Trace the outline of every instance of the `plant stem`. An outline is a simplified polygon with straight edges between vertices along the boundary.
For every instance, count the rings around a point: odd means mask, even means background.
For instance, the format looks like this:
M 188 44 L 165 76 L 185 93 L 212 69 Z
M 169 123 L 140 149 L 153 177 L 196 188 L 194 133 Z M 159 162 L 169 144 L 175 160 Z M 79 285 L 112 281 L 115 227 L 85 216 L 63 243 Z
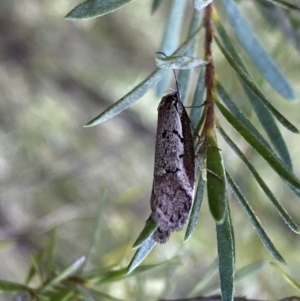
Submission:
M 204 23 L 205 33 L 205 46 L 204 44 L 205 52 L 205 61 L 209 62 L 206 68 L 205 78 L 206 94 L 206 100 L 205 102 L 207 107 L 206 118 L 204 126 L 204 130 L 205 132 L 213 128 L 214 124 L 214 104 L 213 100 L 214 80 L 214 66 L 212 52 L 212 42 L 213 38 L 212 21 L 212 15 L 213 5 L 211 2 L 205 9 Z

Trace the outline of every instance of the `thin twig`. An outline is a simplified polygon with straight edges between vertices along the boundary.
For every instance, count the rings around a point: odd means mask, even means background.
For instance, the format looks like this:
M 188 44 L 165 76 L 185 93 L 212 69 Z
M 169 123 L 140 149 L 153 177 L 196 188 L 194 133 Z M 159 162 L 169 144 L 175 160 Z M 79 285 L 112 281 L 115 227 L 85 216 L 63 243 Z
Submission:
M 164 299 L 158 300 L 161 301 L 222 301 L 222 299 L 221 295 L 214 295 L 212 296 L 204 297 L 200 296 L 191 298 L 181 299 L 174 299 L 170 300 Z M 236 297 L 232 300 L 237 301 L 262 301 L 264 300 L 252 299 L 248 299 L 245 297 Z M 278 300 L 279 301 L 300 301 L 300 297 L 296 296 L 291 296 L 293 297 L 289 297 Z

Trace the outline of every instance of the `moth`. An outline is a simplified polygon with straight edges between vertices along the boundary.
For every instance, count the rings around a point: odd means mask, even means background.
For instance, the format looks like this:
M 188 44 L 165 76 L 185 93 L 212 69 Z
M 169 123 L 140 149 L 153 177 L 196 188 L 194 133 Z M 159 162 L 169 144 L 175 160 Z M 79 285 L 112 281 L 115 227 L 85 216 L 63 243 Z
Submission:
M 186 223 L 192 203 L 194 189 L 195 169 L 195 153 L 191 128 L 191 123 L 187 113 L 181 101 L 179 84 L 174 70 L 177 90 L 163 97 L 158 106 L 158 115 L 155 154 L 154 173 L 154 177 L 150 202 L 151 208 L 151 213 L 150 217 L 158 226 L 152 237 L 156 242 L 165 243 L 173 231 L 180 231 Z

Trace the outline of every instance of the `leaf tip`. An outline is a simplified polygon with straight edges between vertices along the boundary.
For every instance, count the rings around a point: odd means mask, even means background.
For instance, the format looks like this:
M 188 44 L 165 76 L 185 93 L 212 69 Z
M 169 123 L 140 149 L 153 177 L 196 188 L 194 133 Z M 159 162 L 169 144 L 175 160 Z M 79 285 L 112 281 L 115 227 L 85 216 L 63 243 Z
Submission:
M 131 264 L 126 268 L 125 275 L 131 274 L 130 273 L 137 267 L 135 265 L 131 265 Z
M 141 246 L 143 242 L 140 240 L 140 235 L 136 240 L 132 246 L 132 249 L 137 249 Z
M 184 243 L 187 242 L 191 235 L 190 233 L 186 233 L 184 237 L 183 243 L 184 241 Z
M 76 19 L 72 18 L 72 17 L 69 12 L 64 18 L 64 19 L 69 21 L 73 21 Z
M 102 121 L 102 120 L 99 119 L 99 116 L 97 116 L 97 117 L 93 119 L 84 125 L 83 127 L 93 127 L 103 122 Z
M 285 265 L 287 265 L 286 262 L 283 257 L 279 254 L 277 254 L 276 259 L 280 262 Z
M 224 222 L 226 214 L 225 215 L 226 211 L 225 209 L 223 213 L 220 212 L 218 215 L 214 214 L 213 216 L 217 225 L 222 225 Z
M 145 243 L 145 242 L 148 238 L 152 236 L 152 235 L 156 230 L 158 226 L 157 225 L 150 217 L 146 222 L 146 224 L 144 228 L 138 237 L 133 245 L 133 249 L 137 249 L 138 248 Z
M 64 18 L 65 20 L 72 21 L 78 21 L 82 19 L 82 18 L 79 17 L 74 14 L 76 8 L 75 8 L 69 12 Z

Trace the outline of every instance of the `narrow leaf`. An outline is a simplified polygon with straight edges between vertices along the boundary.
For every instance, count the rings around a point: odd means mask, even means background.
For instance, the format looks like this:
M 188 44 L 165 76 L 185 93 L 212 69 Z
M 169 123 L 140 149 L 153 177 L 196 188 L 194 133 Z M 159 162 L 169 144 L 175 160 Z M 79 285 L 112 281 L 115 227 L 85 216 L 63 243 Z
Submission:
M 180 84 L 181 100 L 184 103 L 186 103 L 186 98 L 188 95 L 188 89 L 190 80 L 191 70 L 187 69 L 188 70 L 180 70 L 178 74 L 178 80 Z M 188 34 L 188 38 L 192 36 L 199 26 L 201 26 L 202 14 L 202 12 L 195 10 L 193 10 L 193 14 L 189 27 Z M 191 46 L 186 53 L 187 56 L 194 56 L 197 52 L 197 48 L 199 43 L 196 43 L 196 39 L 193 44 Z
M 82 296 L 84 301 L 95 301 L 95 300 L 88 292 L 85 288 L 79 285 L 76 286 L 76 287 L 78 291 L 81 295 Z
M 247 274 L 253 273 L 257 270 L 258 270 L 263 266 L 259 263 L 253 263 L 236 271 L 235 276 L 235 282 L 236 284 L 239 280 L 240 281 L 245 278 Z M 219 284 L 213 284 L 208 287 L 205 287 L 205 289 L 202 289 L 201 292 L 202 295 L 210 295 L 215 293 L 219 291 Z M 249 273 L 247 273 L 246 269 L 248 269 L 249 267 Z
M 92 284 L 93 283 L 97 283 L 97 285 L 105 283 L 110 283 L 122 280 L 123 279 L 126 277 L 126 268 L 121 268 L 123 269 L 113 270 L 106 271 L 103 275 L 102 274 L 100 279 L 91 279 Z
M 124 301 L 123 299 L 117 298 L 102 292 L 95 289 L 96 288 L 91 288 L 91 289 L 95 295 L 99 296 L 101 301 L 103 300 L 118 301 Z
M 288 10 L 294 10 L 298 12 L 300 12 L 300 7 L 297 6 L 292 4 L 285 1 L 279 0 L 266 0 L 274 4 L 275 5 L 277 5 L 282 7 Z
M 102 227 L 103 215 L 104 210 L 103 209 L 106 198 L 106 190 L 102 188 L 100 201 L 96 219 L 96 223 L 87 253 L 85 259 L 85 260 L 81 267 L 81 271 L 83 271 L 86 265 L 89 261 L 91 257 L 95 254 L 97 246 L 101 238 L 101 231 Z
M 239 77 L 243 88 L 250 102 L 254 109 L 256 114 L 265 130 L 275 148 L 276 148 L 281 158 L 290 170 L 292 170 L 292 164 L 289 152 L 286 145 L 284 140 L 273 117 L 268 108 L 265 107 L 263 103 L 259 100 L 257 96 L 251 92 L 251 91 Z M 217 31 L 221 38 L 227 51 L 234 58 L 236 62 L 247 75 L 251 78 L 248 71 L 240 57 L 237 51 L 233 45 L 215 10 L 213 16 L 214 21 L 216 25 Z
M 42 261 L 44 258 L 45 254 L 45 250 L 43 249 L 40 251 L 39 251 L 37 255 L 35 255 L 31 254 L 30 257 L 32 265 L 30 269 L 26 279 L 25 283 L 27 286 L 35 275 L 38 275 L 41 282 L 42 283 L 43 281 L 41 273 L 41 265 Z
M 49 243 L 47 250 L 47 277 L 50 273 L 50 272 L 54 270 L 53 268 L 54 262 L 55 253 L 56 249 L 57 237 L 57 232 L 55 227 L 51 232 L 51 235 Z
M 293 186 L 296 190 L 300 191 L 300 181 L 296 178 L 294 174 L 290 173 L 285 166 L 270 149 L 266 148 L 252 133 L 223 106 L 220 102 L 216 101 L 216 105 L 220 111 L 227 120 L 244 138 L 268 163 L 281 178 L 286 182 Z
M 285 222 L 291 229 L 293 231 L 298 234 L 300 234 L 300 231 L 298 226 L 297 225 L 286 211 L 281 205 L 261 177 L 254 167 L 248 160 L 245 156 L 237 146 L 229 137 L 225 132 L 221 126 L 218 126 L 219 131 L 222 136 L 227 143 L 236 154 L 243 162 L 252 174 L 253 175 L 257 182 L 265 193 L 276 209 L 281 217 Z
M 169 15 L 169 16 L 166 22 L 164 34 L 161 45 L 159 50 L 163 52 L 168 56 L 172 54 L 178 45 L 179 43 L 180 36 L 182 25 L 183 18 L 186 4 L 186 1 L 178 0 L 173 0 Z M 171 78 L 171 73 L 168 73 L 162 80 L 158 82 L 156 89 L 156 94 L 159 98 L 167 89 Z
M 256 85 L 235 61 L 235 60 L 222 45 L 217 37 L 215 37 L 215 40 L 219 48 L 225 57 L 226 59 L 232 67 L 237 73 L 251 92 L 255 94 L 260 101 L 265 105 L 277 120 L 285 127 L 290 131 L 294 133 L 299 133 L 299 130 L 292 124 L 269 102 Z
M 128 266 L 127 269 L 126 273 L 128 274 L 132 272 L 136 267 L 140 265 L 140 264 L 147 256 L 154 247 L 156 244 L 156 243 L 151 237 L 146 241 L 144 243 L 136 252 Z
M 289 275 L 275 263 L 271 262 L 270 263 L 270 264 L 284 279 L 293 287 L 299 291 L 300 291 L 300 283 L 297 282 Z
M 110 13 L 116 10 L 133 1 L 134 0 L 89 0 L 85 2 L 80 4 L 71 11 L 65 16 L 65 19 L 74 21 L 79 20 L 85 20 L 102 16 L 103 15 Z
M 232 0 L 221 0 L 230 22 L 238 39 L 250 58 L 264 77 L 279 94 L 290 100 L 296 99 L 293 91 L 286 79 L 274 61 L 266 51 L 261 44 L 257 39 L 249 25 L 242 15 L 239 11 L 234 1 Z
M 26 286 L 21 284 L 8 281 L 2 280 L 0 278 L 0 292 L 15 292 L 30 291 L 30 288 Z
M 226 171 L 226 175 L 228 183 L 232 190 L 236 198 L 242 206 L 252 223 L 257 232 L 265 246 L 272 256 L 277 260 L 283 263 L 285 263 L 284 259 L 275 247 L 265 231 L 262 227 L 259 220 L 252 209 L 248 202 L 242 194 L 241 192 L 237 186 L 228 173 Z
M 74 292 L 73 288 L 66 288 L 68 289 L 63 289 L 59 291 L 52 293 L 51 291 L 50 298 L 47 300 L 52 301 L 69 301 L 74 300 Z
M 204 274 L 194 288 L 191 289 L 187 296 L 189 298 L 197 294 L 200 295 L 200 294 L 204 295 L 202 292 L 202 290 L 217 273 L 218 272 L 218 268 L 219 262 L 217 258 L 211 265 L 207 271 Z
M 213 2 L 213 0 L 194 0 L 194 7 L 196 10 L 200 10 L 204 8 Z
M 110 283 L 118 281 L 123 280 L 126 278 L 133 277 L 138 275 L 142 273 L 149 272 L 149 271 L 163 266 L 178 265 L 178 261 L 176 257 L 176 261 L 173 259 L 163 262 L 159 264 L 151 265 L 143 265 L 138 267 L 131 273 L 126 273 L 128 269 L 124 268 L 119 270 L 108 271 L 97 283 L 99 286 L 99 284 Z
M 178 48 L 179 37 L 180 39 L 181 26 L 184 14 L 186 3 L 186 1 L 178 0 L 173 0 L 173 2 L 166 25 L 164 35 L 161 46 L 159 50 L 163 52 L 168 56 L 170 56 L 175 50 L 177 46 Z
M 266 261 L 262 260 L 260 261 L 258 261 L 245 266 L 236 271 L 235 278 L 235 280 L 236 282 L 241 280 L 251 275 L 259 270 L 265 265 Z
M 112 105 L 107 109 L 99 115 L 86 124 L 85 127 L 92 127 L 97 125 L 111 118 L 120 113 L 138 100 L 150 90 L 153 86 L 157 84 L 160 79 L 165 75 L 167 71 L 163 69 L 156 69 L 151 75 L 132 90 L 118 101 Z
M 219 95 L 222 100 L 235 118 L 236 119 L 247 128 L 249 132 L 251 132 L 254 137 L 262 144 L 267 148 L 271 150 L 271 148 L 267 141 L 265 139 L 249 120 L 240 110 L 234 102 L 233 102 L 228 94 L 221 84 L 217 79 L 216 82 L 216 87 Z
M 226 184 L 225 179 L 224 168 L 220 150 L 218 147 L 216 138 L 214 130 L 209 130 L 211 131 L 207 131 L 207 145 L 208 143 L 207 152 L 207 171 L 208 169 L 207 178 L 207 190 L 208 200 L 210 211 L 213 217 L 217 223 L 222 223 L 224 219 L 226 211 Z
M 239 109 L 231 99 L 225 90 L 218 81 L 219 80 L 215 80 L 216 84 L 217 92 L 218 90 L 219 95 L 228 108 L 240 125 L 246 128 L 254 137 L 256 141 L 257 141 L 270 151 L 273 155 L 274 156 L 279 160 L 277 156 L 273 151 L 270 146 L 260 133 L 258 131 Z M 291 184 L 283 178 L 281 174 L 279 174 L 283 179 L 289 187 L 296 195 L 300 197 L 300 190 Z M 244 137 L 249 144 L 250 142 Z
M 150 218 L 146 221 L 146 224 L 144 228 L 135 242 L 133 246 L 133 248 L 137 248 L 141 246 L 147 239 L 151 237 L 154 232 L 155 232 L 158 227 L 156 223 Z
M 98 279 L 102 279 L 103 275 L 110 272 L 112 270 L 116 269 L 119 265 L 118 263 L 114 263 L 104 267 L 98 267 L 92 270 L 84 271 L 80 274 L 80 277 L 85 279 L 89 282 L 94 283 L 98 281 L 100 280 Z M 91 286 L 92 285 L 89 285 L 89 289 Z M 87 283 L 84 284 L 87 286 Z
M 78 270 L 83 263 L 85 259 L 84 255 L 83 257 L 79 258 L 79 259 L 69 266 L 58 275 L 54 278 L 42 288 L 42 291 L 46 291 L 51 289 L 56 285 L 62 281 L 67 278 Z
M 200 210 L 202 203 L 206 181 L 203 178 L 201 174 L 200 174 L 195 197 L 193 203 L 191 211 L 187 228 L 184 239 L 184 241 L 187 241 L 193 232 L 196 226 L 199 216 Z
M 239 109 L 231 99 L 220 83 L 216 79 L 216 87 L 218 91 L 221 98 L 231 112 L 233 116 L 230 117 L 230 113 L 227 111 L 228 115 L 226 118 L 235 128 L 239 132 L 241 128 L 245 128 L 249 132 L 247 136 L 242 135 L 246 141 L 250 144 L 261 154 L 261 153 L 255 148 L 259 146 L 259 148 L 263 147 L 268 149 L 270 154 L 278 161 L 280 161 L 276 154 L 273 151 L 267 142 L 252 124 L 247 118 Z M 300 189 L 295 186 L 291 184 L 286 180 L 279 171 L 279 175 L 286 183 L 289 187 L 296 195 L 300 197 Z M 255 146 L 250 143 L 253 143 L 257 146 Z M 264 159 L 269 162 L 267 158 Z M 216 103 L 218 107 L 218 102 L 216 102 Z M 258 141 L 258 145 L 256 142 L 254 141 Z M 270 157 L 267 154 L 266 157 Z M 235 123 L 236 120 L 236 125 Z
M 153 0 L 151 9 L 151 13 L 154 14 L 158 9 L 161 4 L 162 4 L 163 0 Z
M 167 71 L 162 69 L 156 69 L 152 74 L 136 87 L 123 97 L 117 102 L 112 105 L 107 109 L 99 115 L 85 125 L 87 127 L 91 127 L 103 122 L 113 117 L 129 107 L 131 105 L 141 98 L 144 95 L 165 75 Z M 200 28 L 198 28 L 192 37 L 191 37 L 176 50 L 172 55 L 177 56 L 184 54 L 189 48 L 192 44 Z
M 203 110 L 204 97 L 205 89 L 204 80 L 205 68 L 201 68 L 198 79 L 193 99 L 191 112 L 190 113 L 190 119 L 193 126 L 196 127 L 197 125 Z
M 172 57 L 162 58 L 156 58 L 156 64 L 158 68 L 165 69 L 191 69 L 207 65 L 207 62 L 201 59 L 189 56 L 181 56 L 177 57 L 171 56 Z
M 277 7 L 279 6 L 273 5 L 269 2 L 260 0 L 261 1 L 255 1 L 255 5 L 256 5 L 259 12 L 263 17 L 266 22 L 272 26 L 272 30 L 277 30 L 282 31 L 285 38 L 289 40 L 294 48 L 300 53 L 300 37 L 299 32 L 297 32 L 297 22 L 293 22 L 293 16 L 289 15 L 282 9 Z
M 224 219 L 223 223 L 216 223 L 217 237 L 218 252 L 219 262 L 219 272 L 222 301 L 232 301 L 234 296 L 234 286 L 235 264 L 235 249 L 234 236 L 233 229 L 231 221 L 229 207 L 227 203 L 227 208 Z

